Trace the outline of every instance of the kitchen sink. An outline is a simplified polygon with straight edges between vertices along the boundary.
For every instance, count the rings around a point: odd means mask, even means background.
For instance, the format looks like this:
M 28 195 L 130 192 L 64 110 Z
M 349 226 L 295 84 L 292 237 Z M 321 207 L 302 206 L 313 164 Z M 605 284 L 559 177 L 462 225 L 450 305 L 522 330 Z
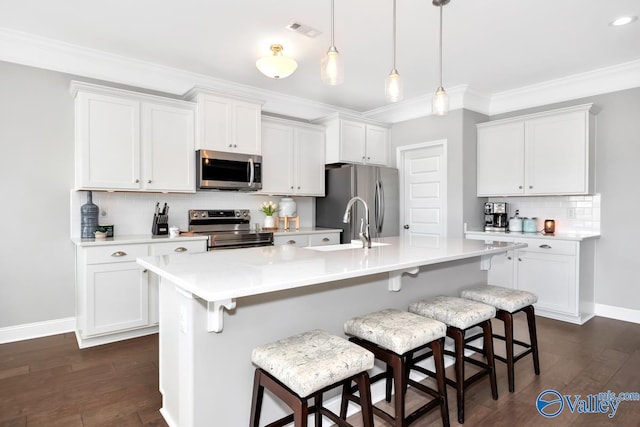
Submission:
M 354 249 L 363 249 L 363 243 L 359 240 L 353 240 L 351 243 L 332 245 L 315 246 L 305 247 L 305 249 L 327 252 L 332 251 L 336 251 Z M 390 243 L 372 242 L 371 246 L 373 247 L 386 246 Z

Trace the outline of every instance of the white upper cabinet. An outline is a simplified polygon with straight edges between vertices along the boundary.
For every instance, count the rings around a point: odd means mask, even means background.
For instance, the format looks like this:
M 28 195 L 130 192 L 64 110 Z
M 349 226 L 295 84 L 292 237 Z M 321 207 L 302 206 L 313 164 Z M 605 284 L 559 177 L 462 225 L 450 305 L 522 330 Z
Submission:
M 186 94 L 187 99 L 197 102 L 198 108 L 196 148 L 219 151 L 261 155 L 261 102 L 257 101 L 220 95 L 203 88 L 196 87 Z
M 347 163 L 389 166 L 389 154 L 390 146 L 389 129 L 381 125 L 337 114 L 315 122 L 326 125 L 326 163 Z
M 195 192 L 195 131 L 195 104 L 166 98 L 72 81 L 71 89 L 75 97 L 75 125 L 76 129 L 75 144 L 75 189 L 92 190 L 158 191 L 169 192 Z
M 286 120 L 264 117 L 262 124 L 263 156 L 262 173 L 263 186 L 261 193 L 284 195 L 311 196 L 324 196 L 324 128 Z
M 592 103 L 536 114 L 478 124 L 477 147 L 477 193 L 478 197 L 529 195 L 557 195 L 590 194 L 594 189 L 595 119 L 591 111 Z

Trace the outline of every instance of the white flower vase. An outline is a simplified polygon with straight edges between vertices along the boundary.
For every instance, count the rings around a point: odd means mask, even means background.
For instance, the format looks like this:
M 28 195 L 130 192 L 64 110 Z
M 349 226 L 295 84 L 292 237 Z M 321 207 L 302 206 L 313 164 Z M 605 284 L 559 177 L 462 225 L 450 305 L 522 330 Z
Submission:
M 272 216 L 267 215 L 264 220 L 264 228 L 275 228 L 275 218 Z

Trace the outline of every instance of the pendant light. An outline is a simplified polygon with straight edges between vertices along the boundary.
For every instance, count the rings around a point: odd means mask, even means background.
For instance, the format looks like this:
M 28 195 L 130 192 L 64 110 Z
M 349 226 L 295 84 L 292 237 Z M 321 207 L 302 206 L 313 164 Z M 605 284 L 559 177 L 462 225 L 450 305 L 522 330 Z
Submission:
M 329 85 L 340 85 L 344 80 L 344 75 L 343 62 L 335 46 L 334 39 L 334 0 L 331 0 L 331 45 L 321 63 L 321 78 L 323 82 Z
M 399 102 L 403 97 L 403 83 L 396 68 L 396 0 L 393 0 L 393 67 L 390 73 L 385 80 L 385 96 L 388 102 Z
M 297 65 L 296 61 L 283 55 L 283 46 L 279 44 L 274 44 L 270 46 L 272 53 L 273 54 L 256 60 L 256 66 L 259 70 L 261 72 L 268 77 L 275 79 L 279 79 L 288 77 L 297 69 Z
M 440 10 L 439 56 L 439 86 L 432 98 L 432 110 L 435 115 L 443 116 L 447 114 L 449 109 L 449 98 L 442 84 L 442 53 L 443 47 L 442 36 L 443 6 L 449 3 L 450 0 L 433 0 L 432 2 L 434 6 L 438 6 Z

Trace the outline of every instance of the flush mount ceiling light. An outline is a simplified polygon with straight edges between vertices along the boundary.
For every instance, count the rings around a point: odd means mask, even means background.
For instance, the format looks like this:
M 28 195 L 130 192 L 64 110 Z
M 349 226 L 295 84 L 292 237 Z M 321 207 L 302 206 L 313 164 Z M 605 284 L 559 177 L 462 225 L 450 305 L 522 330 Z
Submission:
M 636 16 L 624 16 L 616 19 L 608 24 L 611 26 L 621 26 L 629 24 L 637 20 L 639 18 Z
M 432 4 L 440 9 L 439 54 L 439 86 L 432 98 L 432 110 L 434 114 L 442 116 L 447 114 L 449 109 L 449 99 L 447 94 L 442 85 L 442 53 L 443 47 L 442 36 L 443 6 L 449 3 L 450 0 L 433 0 Z
M 283 47 L 279 44 L 274 44 L 269 47 L 273 53 L 271 55 L 261 58 L 256 61 L 256 66 L 258 70 L 268 77 L 275 79 L 279 79 L 288 77 L 297 69 L 297 65 L 296 61 L 283 55 Z
M 335 46 L 334 37 L 334 0 L 331 0 L 331 44 L 326 54 L 321 63 L 321 78 L 323 82 L 329 85 L 340 85 L 344 80 L 344 73 L 343 62 Z
M 403 97 L 403 86 L 402 81 L 396 67 L 396 0 L 393 0 L 393 66 L 391 71 L 385 81 L 385 96 L 388 102 L 399 102 Z

